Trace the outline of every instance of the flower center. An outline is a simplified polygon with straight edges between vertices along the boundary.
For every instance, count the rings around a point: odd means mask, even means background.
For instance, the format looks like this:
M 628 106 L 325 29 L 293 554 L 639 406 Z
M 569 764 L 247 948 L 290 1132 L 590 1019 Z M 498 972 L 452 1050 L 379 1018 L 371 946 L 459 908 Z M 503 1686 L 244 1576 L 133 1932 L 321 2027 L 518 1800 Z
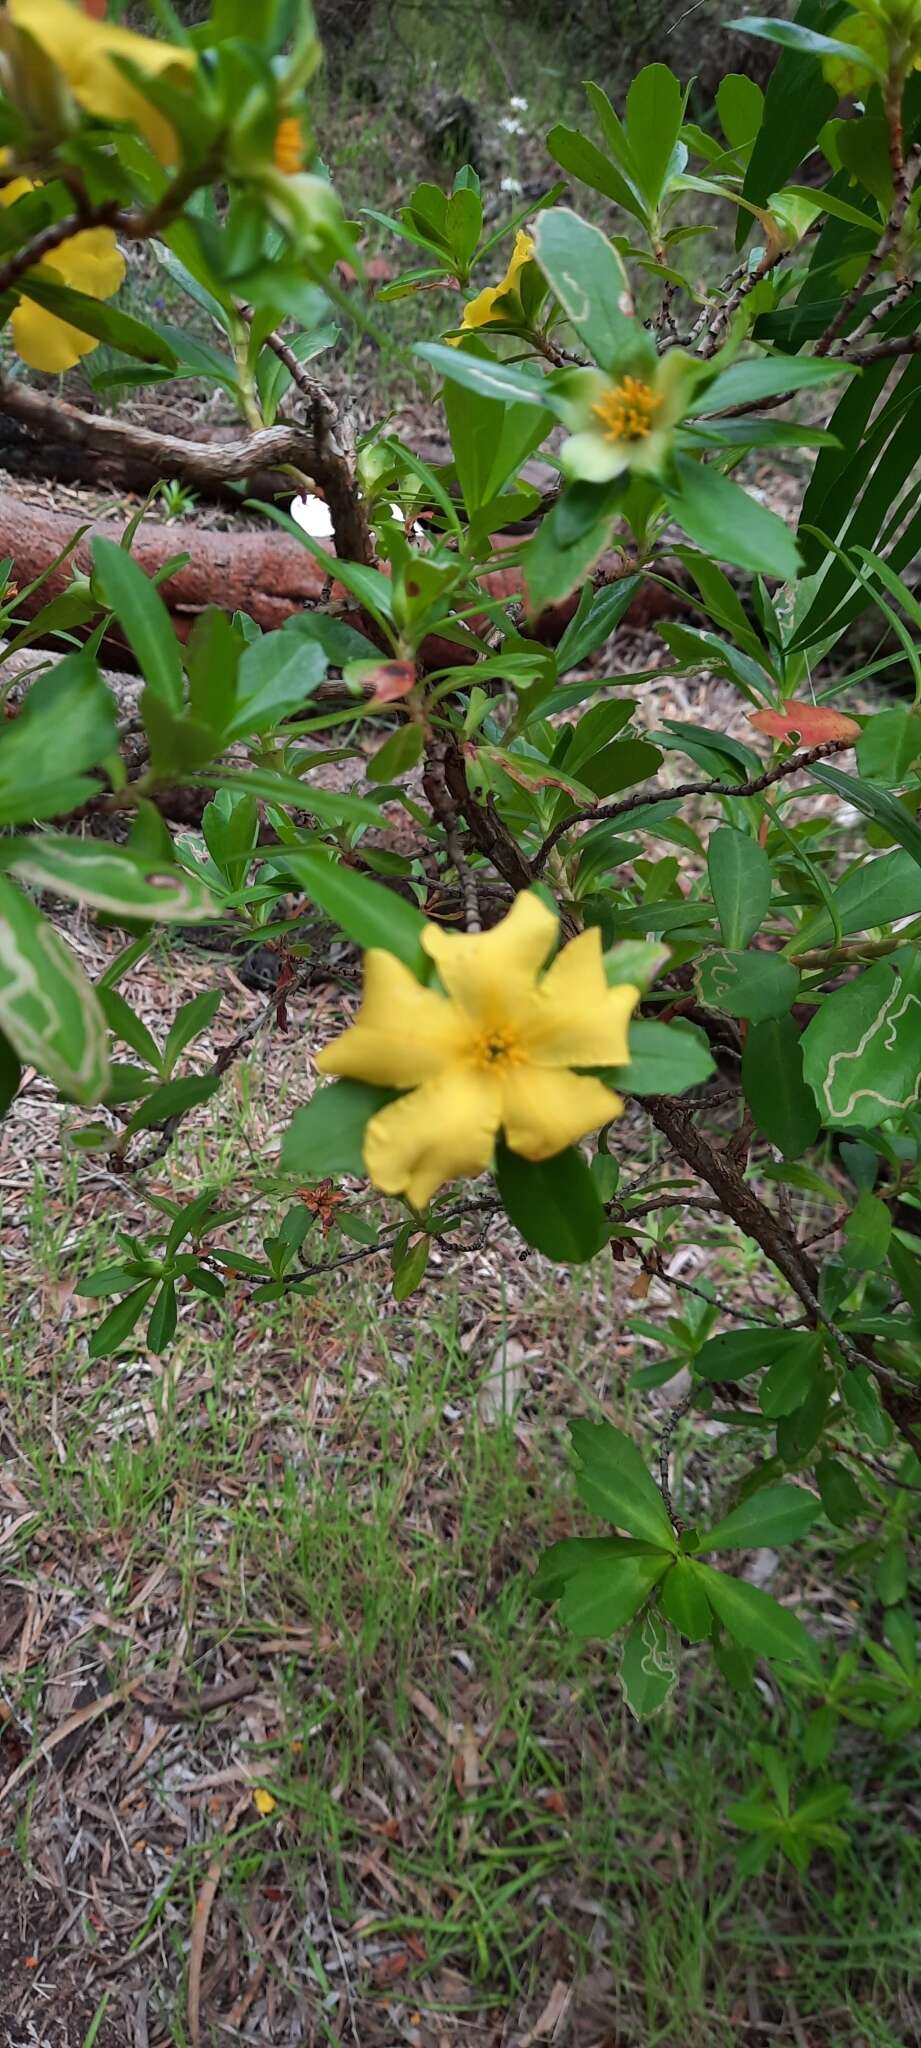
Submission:
M 474 1043 L 473 1056 L 477 1065 L 494 1071 L 520 1063 L 524 1057 L 523 1051 L 514 1034 L 503 1026 L 483 1032 Z
M 592 411 L 602 424 L 605 439 L 615 442 L 623 440 L 637 440 L 647 437 L 651 430 L 652 419 L 663 403 L 662 397 L 643 381 L 627 375 L 593 404 Z
M 304 161 L 303 136 L 300 120 L 293 116 L 286 116 L 280 121 L 275 134 L 273 149 L 273 160 L 276 168 L 286 175 L 292 175 L 302 170 Z

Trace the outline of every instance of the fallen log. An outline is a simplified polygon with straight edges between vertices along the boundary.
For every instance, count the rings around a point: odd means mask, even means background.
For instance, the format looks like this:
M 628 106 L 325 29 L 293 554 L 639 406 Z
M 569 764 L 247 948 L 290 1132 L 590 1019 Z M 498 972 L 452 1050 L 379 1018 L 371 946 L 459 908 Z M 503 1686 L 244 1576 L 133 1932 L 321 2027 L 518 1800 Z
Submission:
M 134 557 L 148 575 L 158 574 L 171 557 L 186 549 L 190 560 L 171 574 L 161 590 L 180 636 L 185 639 L 197 616 L 209 605 L 247 612 L 264 631 L 281 625 L 296 612 L 318 605 L 329 584 L 329 573 L 303 545 L 267 524 L 265 532 L 212 528 L 190 522 L 167 525 L 149 523 L 140 527 L 131 547 Z M 56 511 L 43 500 L 33 502 L 21 491 L 0 490 L 0 554 L 13 557 L 15 578 L 21 589 L 43 575 L 46 581 L 17 607 L 22 618 L 30 618 L 70 583 L 74 570 L 88 574 L 92 567 L 89 541 L 96 534 L 117 542 L 122 538 L 124 522 L 93 520 L 72 553 L 45 575 L 80 526 L 72 510 Z M 115 633 L 112 645 L 121 645 Z
M 180 637 L 185 639 L 196 617 L 209 605 L 246 612 L 264 631 L 279 627 L 294 614 L 327 602 L 336 604 L 342 615 L 368 632 L 368 621 L 343 608 L 349 603 L 343 586 L 334 580 L 335 555 L 330 554 L 328 570 L 306 547 L 276 528 L 217 529 L 193 522 L 141 525 L 131 547 L 135 558 L 148 575 L 157 575 L 174 555 L 187 550 L 189 562 L 171 572 L 161 590 Z M 89 542 L 94 534 L 120 541 L 124 523 L 104 519 L 92 521 L 71 554 L 46 574 L 80 526 L 72 511 L 55 511 L 44 499 L 32 501 L 22 490 L 0 489 L 0 553 L 14 559 L 16 584 L 23 588 L 44 574 L 45 582 L 18 606 L 19 617 L 29 619 L 68 585 L 75 569 L 87 575 L 92 566 Z M 630 625 L 645 625 L 674 605 L 668 594 L 650 581 L 639 590 L 625 617 Z M 522 595 L 524 587 L 521 569 L 511 567 L 486 572 L 480 580 L 488 594 L 509 603 Z M 558 640 L 577 607 L 578 592 L 544 613 L 532 630 L 550 645 Z M 429 665 L 474 661 L 476 656 L 445 641 L 433 640 L 424 650 Z M 131 657 L 115 632 L 112 647 Z M 508 537 L 497 536 L 497 544 L 513 545 Z

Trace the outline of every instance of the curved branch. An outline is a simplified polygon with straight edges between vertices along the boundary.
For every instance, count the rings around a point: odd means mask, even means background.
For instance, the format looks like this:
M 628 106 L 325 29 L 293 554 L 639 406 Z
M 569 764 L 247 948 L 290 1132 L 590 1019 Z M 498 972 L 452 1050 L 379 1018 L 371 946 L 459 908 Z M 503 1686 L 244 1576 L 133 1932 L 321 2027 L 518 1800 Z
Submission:
M 659 792 L 662 798 L 683 799 L 694 796 L 725 795 L 739 798 L 758 794 L 785 778 L 808 768 L 823 758 L 851 748 L 855 742 L 850 738 L 827 742 L 800 753 L 746 783 L 731 783 L 716 781 L 687 783 Z M 580 822 L 594 823 L 618 818 L 658 800 L 648 788 L 617 803 L 572 812 L 553 828 L 531 863 L 531 873 L 535 879 L 542 873 L 551 852 L 572 826 Z
M 92 414 L 17 380 L 0 379 L 0 409 L 38 432 L 54 433 L 57 442 L 146 461 L 163 476 L 177 476 L 192 484 L 211 485 L 243 480 L 258 470 L 292 464 L 305 468 L 322 484 L 322 461 L 315 437 L 303 427 L 285 423 L 253 433 L 238 442 L 221 445 L 194 442 L 103 415 Z

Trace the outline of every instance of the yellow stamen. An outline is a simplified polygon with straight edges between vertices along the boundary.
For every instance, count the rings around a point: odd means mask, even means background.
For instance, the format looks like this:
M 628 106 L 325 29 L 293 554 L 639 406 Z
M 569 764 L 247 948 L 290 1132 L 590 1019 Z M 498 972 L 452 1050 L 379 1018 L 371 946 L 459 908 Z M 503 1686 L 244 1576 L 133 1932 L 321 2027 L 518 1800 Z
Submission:
M 654 392 L 648 384 L 626 374 L 619 384 L 607 391 L 591 408 L 594 415 L 601 421 L 606 439 L 613 442 L 646 438 L 650 433 L 652 419 L 663 403 L 661 395 Z
M 303 135 L 300 120 L 294 116 L 286 116 L 280 122 L 276 131 L 273 148 L 273 160 L 277 169 L 286 175 L 294 175 L 304 168 L 304 156 Z
M 474 1047 L 474 1061 L 479 1066 L 493 1069 L 509 1067 L 520 1063 L 524 1056 L 522 1049 L 514 1035 L 506 1029 L 501 1027 L 484 1032 L 477 1040 Z

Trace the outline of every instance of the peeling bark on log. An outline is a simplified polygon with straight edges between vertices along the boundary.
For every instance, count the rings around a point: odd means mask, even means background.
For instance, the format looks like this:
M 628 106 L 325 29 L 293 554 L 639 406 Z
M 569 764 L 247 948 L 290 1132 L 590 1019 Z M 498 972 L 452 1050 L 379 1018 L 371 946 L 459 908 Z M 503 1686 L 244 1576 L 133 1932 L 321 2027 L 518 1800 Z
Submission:
M 169 558 L 186 549 L 191 559 L 160 586 L 180 638 L 186 638 L 196 617 L 209 605 L 246 612 L 265 631 L 282 626 L 291 615 L 331 602 L 340 615 L 376 641 L 374 627 L 354 609 L 342 585 L 334 581 L 335 556 L 330 552 L 328 571 L 306 548 L 277 529 L 220 530 L 189 522 L 172 525 L 142 524 L 132 545 L 132 554 L 147 574 L 158 574 Z M 44 573 L 81 524 L 73 511 L 55 511 L 43 501 L 32 502 L 20 491 L 0 489 L 0 554 L 13 557 L 15 579 L 22 588 Z M 74 568 L 86 574 L 91 570 L 90 537 L 97 534 L 118 542 L 124 529 L 120 521 L 95 520 L 71 556 L 52 571 L 40 588 L 18 608 L 18 616 L 29 619 L 70 582 Z M 578 591 L 543 614 L 531 631 L 548 645 L 556 644 L 578 605 Z M 638 592 L 626 615 L 629 625 L 644 625 L 673 604 L 651 581 Z M 421 650 L 425 666 L 462 665 L 476 660 L 475 653 L 432 635 Z M 511 602 L 524 593 L 522 571 L 511 567 L 487 572 L 481 582 L 490 595 Z M 132 657 L 114 628 L 108 644 L 130 664 Z M 514 544 L 508 537 L 497 536 L 497 546 Z M 485 616 L 477 623 L 484 629 L 490 624 Z
M 322 566 L 300 543 L 267 526 L 264 533 L 215 529 L 192 525 L 142 525 L 133 543 L 132 554 L 147 574 L 155 574 L 174 555 L 186 548 L 191 560 L 166 580 L 161 590 L 181 637 L 185 638 L 196 616 L 210 604 L 247 612 L 265 630 L 282 625 L 289 616 L 320 601 L 329 580 Z M 0 553 L 13 556 L 17 584 L 24 586 L 43 573 L 80 526 L 72 511 L 57 512 L 14 491 L 0 491 Z M 21 606 L 21 616 L 30 617 L 69 584 L 74 568 L 88 574 L 92 565 L 88 540 L 96 534 L 118 542 L 123 532 L 123 522 L 95 521 L 76 549 Z

